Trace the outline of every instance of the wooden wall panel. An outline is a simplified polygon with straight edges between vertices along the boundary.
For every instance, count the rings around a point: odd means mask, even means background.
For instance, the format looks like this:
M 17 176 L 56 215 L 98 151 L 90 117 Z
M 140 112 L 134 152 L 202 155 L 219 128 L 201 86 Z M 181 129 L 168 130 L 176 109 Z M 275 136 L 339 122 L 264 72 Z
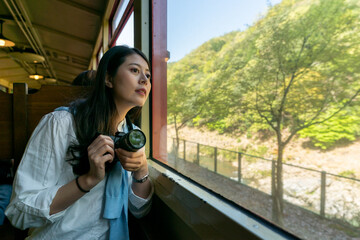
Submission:
M 58 86 L 54 85 L 44 86 L 37 92 L 33 94 L 27 94 L 27 85 L 23 83 L 14 83 L 14 93 L 11 94 L 0 92 L 0 160 L 14 158 L 15 162 L 15 169 L 16 169 L 21 159 L 28 140 L 41 118 L 46 114 L 61 106 L 67 106 L 71 101 L 85 96 L 89 91 L 89 87 L 77 86 Z
M 0 159 L 6 159 L 13 158 L 13 150 L 14 152 L 13 145 L 13 110 L 12 112 L 13 103 L 12 94 L 1 92 L 0 93 Z
M 21 83 L 14 83 L 13 88 L 14 91 L 13 96 L 13 138 L 14 136 L 13 145 L 14 150 L 15 170 L 20 162 L 20 161 L 27 143 L 27 138 L 26 134 L 27 126 L 27 110 L 26 112 L 27 93 L 28 91 L 27 84 Z
M 50 85 L 48 86 L 44 86 L 37 92 L 33 94 L 28 94 L 27 111 L 28 115 L 27 124 L 28 124 L 27 133 L 28 139 L 31 135 L 31 134 L 41 119 L 44 115 L 51 112 L 55 109 L 60 106 L 68 106 L 70 102 L 85 95 L 89 88 L 84 87 L 74 86 L 54 86 Z

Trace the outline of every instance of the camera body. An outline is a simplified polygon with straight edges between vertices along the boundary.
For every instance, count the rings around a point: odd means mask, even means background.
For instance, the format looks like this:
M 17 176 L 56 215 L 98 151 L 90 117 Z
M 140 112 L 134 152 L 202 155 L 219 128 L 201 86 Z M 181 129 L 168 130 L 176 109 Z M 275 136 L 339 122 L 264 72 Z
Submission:
M 114 144 L 115 142 L 115 149 L 117 148 L 121 148 L 127 151 L 135 152 L 144 146 L 146 142 L 146 138 L 144 133 L 141 130 L 137 129 L 131 129 L 128 133 L 118 132 L 115 135 Z

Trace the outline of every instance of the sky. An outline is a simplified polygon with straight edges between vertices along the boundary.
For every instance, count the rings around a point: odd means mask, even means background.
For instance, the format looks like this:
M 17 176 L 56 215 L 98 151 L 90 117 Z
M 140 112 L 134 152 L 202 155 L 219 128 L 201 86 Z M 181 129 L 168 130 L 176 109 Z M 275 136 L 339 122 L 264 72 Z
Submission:
M 169 62 L 177 61 L 205 42 L 212 38 L 220 36 L 235 30 L 244 31 L 256 21 L 262 14 L 266 13 L 269 4 L 274 5 L 282 1 L 280 0 L 168 0 L 167 3 L 168 12 L 167 17 L 167 32 L 168 36 L 167 43 L 168 49 L 170 56 Z
M 128 21 L 121 33 L 116 41 L 116 45 L 126 45 L 130 47 L 134 47 L 134 14 L 132 13 L 128 20 Z

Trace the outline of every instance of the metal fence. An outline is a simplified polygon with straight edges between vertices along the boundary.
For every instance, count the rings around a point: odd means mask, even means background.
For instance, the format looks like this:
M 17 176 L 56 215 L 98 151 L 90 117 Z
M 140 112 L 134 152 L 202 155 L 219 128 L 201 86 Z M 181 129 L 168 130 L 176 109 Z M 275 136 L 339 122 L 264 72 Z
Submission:
M 360 206 L 357 205 L 360 198 L 360 180 L 313 169 L 286 163 L 283 163 L 284 200 L 296 205 L 307 209 L 323 217 L 334 218 L 344 220 L 356 227 L 360 227 Z M 177 158 L 192 162 L 202 167 L 231 179 L 235 181 L 249 186 L 271 195 L 273 194 L 272 184 L 275 180 L 276 162 L 275 160 L 265 158 L 244 153 L 206 145 L 182 139 L 179 139 L 178 154 Z M 169 138 L 168 151 L 173 151 L 176 144 L 176 138 Z M 359 191 L 352 191 L 355 189 Z

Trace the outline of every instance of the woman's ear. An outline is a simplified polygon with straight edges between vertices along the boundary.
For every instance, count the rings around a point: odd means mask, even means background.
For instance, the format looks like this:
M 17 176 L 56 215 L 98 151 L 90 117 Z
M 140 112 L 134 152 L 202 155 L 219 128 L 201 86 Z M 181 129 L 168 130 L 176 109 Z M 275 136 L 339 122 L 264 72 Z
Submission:
M 113 85 L 111 81 L 111 77 L 107 74 L 106 73 L 105 84 L 106 86 L 110 88 L 113 88 Z

